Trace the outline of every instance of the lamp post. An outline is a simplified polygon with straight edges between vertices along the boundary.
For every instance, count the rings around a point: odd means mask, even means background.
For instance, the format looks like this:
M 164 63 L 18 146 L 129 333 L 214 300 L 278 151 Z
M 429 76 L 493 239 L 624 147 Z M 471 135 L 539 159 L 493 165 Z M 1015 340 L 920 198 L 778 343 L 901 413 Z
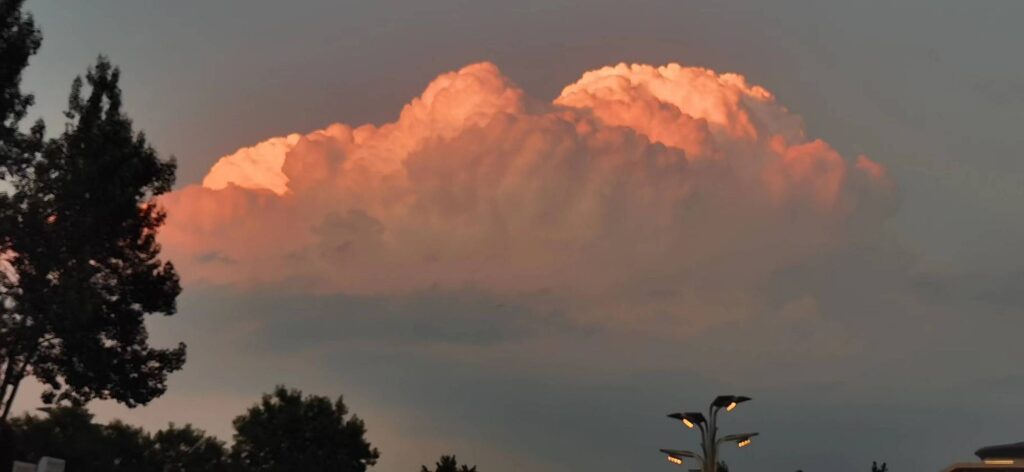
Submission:
M 723 443 L 736 443 L 737 447 L 744 447 L 750 444 L 753 437 L 759 434 L 755 432 L 751 433 L 733 434 L 718 438 L 717 418 L 720 411 L 730 412 L 741 403 L 751 400 L 750 396 L 720 395 L 713 400 L 709 406 L 707 416 L 700 412 L 673 413 L 666 416 L 683 423 L 687 428 L 699 430 L 701 442 L 701 454 L 683 450 L 667 449 L 659 449 L 662 453 L 666 454 L 668 461 L 681 466 L 686 459 L 695 459 L 701 462 L 701 472 L 717 472 L 719 459 L 719 446 Z

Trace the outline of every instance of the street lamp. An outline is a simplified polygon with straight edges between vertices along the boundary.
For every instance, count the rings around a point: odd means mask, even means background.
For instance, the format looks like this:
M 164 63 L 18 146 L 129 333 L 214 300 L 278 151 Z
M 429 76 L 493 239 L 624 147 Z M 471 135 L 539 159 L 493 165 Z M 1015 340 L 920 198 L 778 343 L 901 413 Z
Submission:
M 668 449 L 659 449 L 662 453 L 666 454 L 668 461 L 674 464 L 678 465 L 682 465 L 684 461 L 684 458 L 696 458 L 702 460 L 700 456 L 692 452 L 688 451 Z
M 703 425 L 707 421 L 701 412 L 688 412 L 686 413 L 676 413 L 668 415 L 668 417 L 679 420 L 686 426 L 692 429 L 696 425 Z
M 738 445 L 736 446 L 741 448 L 746 446 L 750 444 L 753 437 L 758 435 L 758 433 L 748 433 L 729 435 L 722 438 L 718 440 L 719 443 L 724 442 L 734 442 Z
M 708 409 L 707 417 L 698 412 L 675 413 L 667 415 L 668 417 L 681 422 L 688 428 L 692 429 L 697 428 L 700 432 L 702 456 L 688 451 L 668 449 L 661 449 L 669 461 L 677 465 L 682 465 L 684 458 L 691 458 L 699 460 L 702 464 L 701 472 L 718 472 L 718 450 L 721 443 L 734 442 L 740 449 L 750 444 L 753 437 L 759 434 L 755 432 L 751 433 L 733 434 L 718 438 L 717 418 L 720 411 L 730 412 L 742 403 L 751 400 L 750 396 L 720 395 L 713 400 Z

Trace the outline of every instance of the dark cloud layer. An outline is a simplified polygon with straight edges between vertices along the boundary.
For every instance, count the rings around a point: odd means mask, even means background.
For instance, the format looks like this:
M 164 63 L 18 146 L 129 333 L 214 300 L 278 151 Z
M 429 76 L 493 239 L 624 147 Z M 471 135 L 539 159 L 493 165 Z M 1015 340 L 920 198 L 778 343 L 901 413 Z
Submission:
M 319 391 L 344 392 L 385 452 L 384 470 L 402 470 L 419 459 L 410 450 L 440 454 L 448 446 L 470 459 L 503 470 L 615 470 L 662 466 L 655 448 L 687 444 L 688 432 L 663 417 L 665 413 L 698 405 L 717 392 L 738 391 L 757 398 L 727 419 L 730 429 L 763 431 L 756 449 L 729 452 L 729 461 L 738 467 L 789 470 L 878 458 L 904 469 L 930 469 L 965 455 L 964 444 L 991 442 L 1016 430 L 1013 419 L 999 413 L 1020 403 L 1012 358 L 994 362 L 985 375 L 972 360 L 1008 354 L 996 339 L 987 348 L 959 341 L 956 326 L 973 326 L 976 335 L 993 336 L 1007 324 L 985 325 L 943 309 L 941 303 L 916 307 L 914 296 L 904 296 L 903 312 L 870 310 L 878 301 L 842 288 L 844 280 L 835 269 L 815 273 L 836 277 L 826 288 L 862 303 L 824 302 L 820 309 L 845 328 L 823 343 L 813 341 L 823 330 L 777 329 L 774 322 L 728 325 L 682 343 L 650 333 L 626 333 L 577 329 L 553 312 L 539 315 L 520 305 L 504 305 L 502 316 L 487 317 L 484 313 L 507 302 L 472 292 L 426 292 L 405 297 L 269 296 L 226 290 L 193 290 L 183 302 L 193 325 L 185 336 L 206 362 L 194 364 L 175 383 L 188 391 L 202 385 L 210 398 L 232 398 L 244 404 L 248 392 L 282 380 Z M 446 438 L 439 444 L 411 446 L 426 437 Z M 459 333 L 445 332 L 444 322 L 459 321 Z M 962 382 L 928 382 L 929 378 L 973 378 Z M 969 419 L 950 430 L 949 415 Z M 943 454 L 917 455 L 921 449 L 943 450 Z M 916 338 L 911 346 L 898 340 Z M 406 323 L 427 328 L 406 329 Z

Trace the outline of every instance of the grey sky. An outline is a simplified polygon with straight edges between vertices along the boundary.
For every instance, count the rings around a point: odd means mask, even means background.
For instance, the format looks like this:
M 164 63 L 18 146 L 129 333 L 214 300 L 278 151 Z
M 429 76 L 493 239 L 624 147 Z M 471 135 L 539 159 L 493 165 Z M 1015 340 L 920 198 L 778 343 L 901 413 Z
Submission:
M 37 98 L 34 112 L 58 130 L 70 80 L 103 52 L 122 68 L 128 111 L 161 152 L 179 157 L 179 184 L 197 183 L 217 158 L 268 137 L 317 129 L 334 122 L 385 122 L 438 74 L 479 60 L 490 60 L 534 97 L 551 98 L 586 70 L 616 62 L 680 63 L 742 73 L 804 118 L 810 135 L 825 139 L 847 156 L 865 154 L 891 168 L 901 190 L 901 204 L 889 227 L 899 249 L 868 249 L 780 279 L 779 284 L 810 284 L 826 310 L 861 342 L 852 355 L 830 353 L 835 340 L 827 333 L 772 332 L 770 326 L 738 327 L 763 345 L 732 346 L 733 333 L 716 333 L 692 346 L 659 346 L 648 338 L 626 339 L 600 332 L 577 332 L 555 313 L 531 313 L 512 302 L 474 293 L 428 293 L 383 299 L 246 293 L 208 288 L 185 291 L 180 316 L 156 322 L 155 337 L 189 342 L 191 362 L 172 380 L 170 393 L 145 411 L 115 413 L 151 425 L 189 421 L 226 436 L 231 418 L 275 383 L 284 382 L 323 394 L 345 394 L 383 451 L 382 472 L 409 470 L 448 451 L 478 463 L 483 471 L 550 470 L 665 470 L 656 450 L 690 439 L 660 415 L 699 404 L 720 391 L 750 394 L 757 399 L 729 425 L 760 430 L 765 437 L 751 448 L 728 453 L 737 470 L 863 471 L 872 460 L 887 461 L 897 470 L 935 470 L 987 443 L 1023 440 L 1024 370 L 1019 368 L 1024 256 L 1018 246 L 1024 235 L 1024 64 L 1021 60 L 1023 2 L 865 2 L 593 1 L 270 1 L 28 0 L 45 37 L 24 81 Z M 564 346 L 554 357 L 538 358 L 508 352 L 551 343 Z M 459 360 L 476 345 L 491 362 Z M 774 353 L 743 368 L 746 353 Z M 490 313 L 496 305 L 517 316 Z

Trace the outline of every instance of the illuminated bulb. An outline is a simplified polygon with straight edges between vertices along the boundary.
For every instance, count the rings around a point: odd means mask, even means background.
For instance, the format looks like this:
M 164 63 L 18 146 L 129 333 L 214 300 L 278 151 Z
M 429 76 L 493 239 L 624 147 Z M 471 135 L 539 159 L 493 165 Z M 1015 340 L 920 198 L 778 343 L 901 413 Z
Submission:
M 736 402 L 731 402 L 726 408 L 727 411 L 731 411 L 736 408 L 737 404 Z
M 744 447 L 750 444 L 751 442 L 750 438 L 737 443 L 738 447 Z
M 1011 465 L 1015 463 L 1015 461 L 1011 459 L 988 459 L 983 461 L 985 464 L 996 465 Z
M 683 418 L 682 421 L 684 425 L 691 429 L 694 427 L 694 423 L 689 420 L 690 419 Z
M 677 465 L 681 465 L 683 464 L 683 460 L 675 457 L 673 456 L 668 456 L 667 459 L 670 462 Z

